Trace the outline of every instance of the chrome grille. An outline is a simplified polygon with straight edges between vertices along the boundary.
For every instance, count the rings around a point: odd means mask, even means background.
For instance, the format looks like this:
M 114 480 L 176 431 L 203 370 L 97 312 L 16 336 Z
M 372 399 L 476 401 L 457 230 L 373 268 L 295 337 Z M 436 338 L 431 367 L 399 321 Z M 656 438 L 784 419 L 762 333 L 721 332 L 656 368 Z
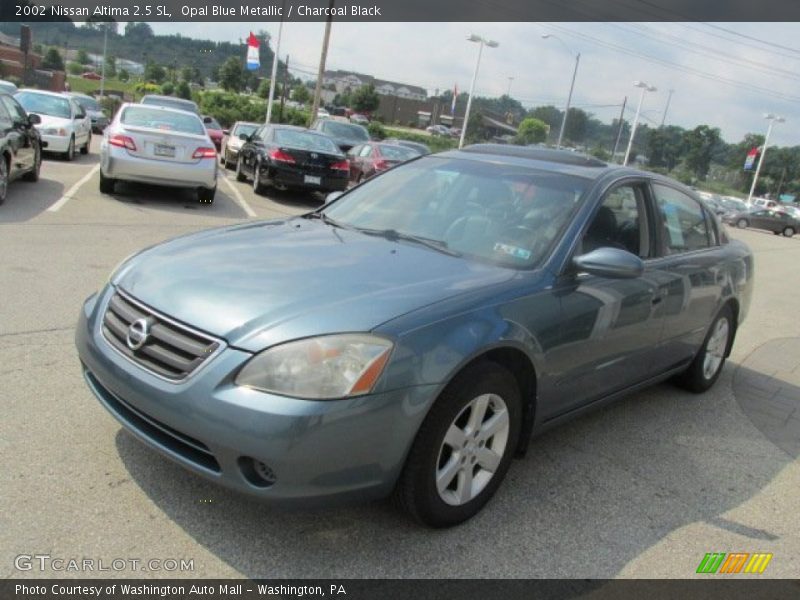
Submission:
M 117 292 L 109 303 L 103 320 L 102 331 L 105 338 L 116 350 L 133 362 L 154 373 L 171 381 L 181 381 L 195 371 L 221 347 L 221 342 L 209 336 L 188 328 Z M 127 341 L 131 324 L 139 320 L 146 320 L 149 327 L 149 335 L 145 343 L 135 350 L 130 348 Z

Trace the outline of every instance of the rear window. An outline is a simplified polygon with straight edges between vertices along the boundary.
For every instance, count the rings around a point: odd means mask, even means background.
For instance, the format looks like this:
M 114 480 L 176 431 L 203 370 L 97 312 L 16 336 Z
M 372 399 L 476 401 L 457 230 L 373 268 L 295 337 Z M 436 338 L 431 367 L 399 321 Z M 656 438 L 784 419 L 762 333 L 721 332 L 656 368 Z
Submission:
M 81 106 L 85 110 L 97 111 L 101 111 L 101 108 L 98 102 L 94 99 L 89 97 L 77 96 L 72 96 L 73 100 Z
M 197 105 L 194 102 L 182 100 L 174 98 L 169 98 L 150 96 L 145 96 L 141 101 L 142 104 L 163 106 L 198 113 Z
M 203 136 L 207 133 L 202 123 L 198 117 L 188 114 L 182 114 L 139 105 L 126 108 L 121 115 L 120 122 L 128 126 L 141 127 L 186 133 Z
M 209 121 L 205 123 L 205 126 L 209 129 L 221 130 L 222 128 L 218 122 L 212 117 L 204 117 L 204 119 L 210 119 Z
M 392 160 L 408 160 L 417 156 L 419 156 L 419 152 L 409 148 L 396 145 L 384 144 L 380 146 L 380 152 L 383 157 Z
M 358 141 L 369 141 L 369 133 L 361 126 L 333 121 L 324 121 L 321 125 L 321 130 L 326 133 L 335 137 Z
M 341 154 L 338 148 L 329 138 L 302 131 L 298 131 L 282 129 L 276 129 L 274 133 L 274 141 L 279 145 L 302 149 L 335 154 Z

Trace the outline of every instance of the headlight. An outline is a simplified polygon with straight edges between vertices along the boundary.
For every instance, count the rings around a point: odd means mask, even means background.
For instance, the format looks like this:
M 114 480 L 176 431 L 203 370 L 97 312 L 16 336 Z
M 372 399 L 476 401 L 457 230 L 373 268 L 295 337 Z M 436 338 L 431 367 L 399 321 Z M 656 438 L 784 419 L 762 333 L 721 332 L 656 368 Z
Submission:
M 64 137 L 68 135 L 67 129 L 62 128 L 44 128 L 40 130 L 40 134 L 58 136 Z
M 236 377 L 235 384 L 277 394 L 310 399 L 326 399 L 350 397 L 370 393 L 379 378 L 392 350 L 393 344 L 387 339 L 365 334 L 342 334 L 312 338 L 290 342 L 265 350 L 250 360 Z

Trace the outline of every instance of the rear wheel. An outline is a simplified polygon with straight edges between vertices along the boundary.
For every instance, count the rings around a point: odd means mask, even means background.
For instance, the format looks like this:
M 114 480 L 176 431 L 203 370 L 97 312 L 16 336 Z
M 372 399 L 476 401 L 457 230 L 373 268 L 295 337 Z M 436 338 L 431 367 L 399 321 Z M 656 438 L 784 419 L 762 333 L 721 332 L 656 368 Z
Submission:
M 783 235 L 787 237 L 792 237 L 795 233 L 795 231 L 793 227 L 789 226 L 783 230 Z
M 264 186 L 261 181 L 260 174 L 261 176 L 261 163 L 257 162 L 254 168 L 253 179 L 253 192 L 258 195 L 264 194 Z
M 80 153 L 83 155 L 87 155 L 89 152 L 90 145 L 91 141 L 91 133 L 87 136 L 87 140 L 84 146 L 80 149 Z
M 74 137 L 71 137 L 69 143 L 67 150 L 63 153 L 63 157 L 66 161 L 70 161 L 74 160 L 75 156 L 75 142 Z
M 0 155 L 0 204 L 4 203 L 7 197 L 8 190 L 9 176 L 8 161 L 5 155 Z
M 510 465 L 520 434 L 522 407 L 519 389 L 513 376 L 508 370 L 492 362 L 485 362 L 476 365 L 461 373 L 447 386 L 431 409 L 417 435 L 395 490 L 395 501 L 419 521 L 433 527 L 452 526 L 471 518 L 489 501 L 501 483 Z
M 101 193 L 106 194 L 113 194 L 115 187 L 115 180 L 111 178 L 105 177 L 101 168 L 100 173 L 99 189 Z
M 730 306 L 724 306 L 712 324 L 710 329 L 700 350 L 684 373 L 677 378 L 677 382 L 687 390 L 697 393 L 705 392 L 713 386 L 721 373 L 732 338 L 734 331 L 733 314 Z
M 216 191 L 216 186 L 213 188 L 199 188 L 197 192 L 198 201 L 201 203 L 209 204 L 213 203 Z
M 39 180 L 42 159 L 40 146 L 35 148 L 34 160 L 34 164 L 32 169 L 23 176 L 23 180 L 30 182 L 35 182 Z
M 748 225 L 748 221 L 744 218 L 740 218 L 737 222 L 736 224 L 738 228 L 743 229 L 747 227 Z

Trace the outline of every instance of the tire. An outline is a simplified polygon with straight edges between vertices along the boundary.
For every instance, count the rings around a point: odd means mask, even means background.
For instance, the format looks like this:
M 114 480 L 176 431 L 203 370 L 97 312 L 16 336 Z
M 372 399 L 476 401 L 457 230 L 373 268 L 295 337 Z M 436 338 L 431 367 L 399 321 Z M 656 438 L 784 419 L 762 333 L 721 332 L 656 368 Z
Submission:
M 522 417 L 522 403 L 519 389 L 512 374 L 502 366 L 487 361 L 475 365 L 457 375 L 437 399 L 418 432 L 394 492 L 395 502 L 420 522 L 431 527 L 448 527 L 462 522 L 477 514 L 491 498 L 501 483 L 510 465 L 519 439 Z M 482 424 L 475 429 L 475 418 Z
M 260 177 L 261 167 L 261 163 L 257 162 L 254 168 L 253 177 L 253 192 L 258 195 L 262 195 L 265 190 L 265 186 L 261 182 Z
M 229 159 L 229 155 L 227 151 L 228 150 L 226 150 L 223 156 L 223 164 L 225 169 L 229 170 L 233 168 L 234 167 L 235 163 Z
M 682 387 L 694 393 L 703 393 L 712 387 L 718 378 L 724 365 L 728 351 L 731 345 L 735 331 L 732 309 L 726 305 L 720 311 L 711 326 L 701 348 L 688 368 L 677 379 L 677 383 Z
M 9 174 L 8 161 L 4 155 L 0 155 L 0 206 L 4 203 L 7 197 L 9 181 Z
M 71 137 L 67 150 L 63 153 L 63 157 L 65 161 L 70 161 L 74 160 L 75 156 L 75 143 L 74 137 Z
M 747 227 L 748 227 L 748 221 L 744 218 L 740 218 L 736 223 L 737 228 L 743 229 Z
M 237 159 L 235 176 L 237 181 L 242 182 L 246 182 L 246 177 L 242 171 L 242 162 L 241 156 Z
M 22 180 L 29 182 L 35 182 L 39 180 L 42 160 L 42 155 L 41 150 L 38 146 L 35 150 L 34 162 L 34 166 L 32 170 L 28 172 L 23 175 Z
M 87 140 L 84 146 L 80 148 L 80 152 L 82 155 L 86 155 L 90 152 L 89 151 L 91 140 L 91 133 L 87 136 Z
M 213 188 L 199 188 L 197 192 L 197 198 L 199 203 L 207 204 L 211 204 L 213 203 L 216 191 L 216 186 Z
M 795 230 L 792 226 L 787 226 L 783 231 L 783 235 L 786 237 L 791 237 L 795 234 Z
M 116 180 L 104 176 L 101 169 L 100 171 L 99 191 L 104 194 L 114 194 Z

